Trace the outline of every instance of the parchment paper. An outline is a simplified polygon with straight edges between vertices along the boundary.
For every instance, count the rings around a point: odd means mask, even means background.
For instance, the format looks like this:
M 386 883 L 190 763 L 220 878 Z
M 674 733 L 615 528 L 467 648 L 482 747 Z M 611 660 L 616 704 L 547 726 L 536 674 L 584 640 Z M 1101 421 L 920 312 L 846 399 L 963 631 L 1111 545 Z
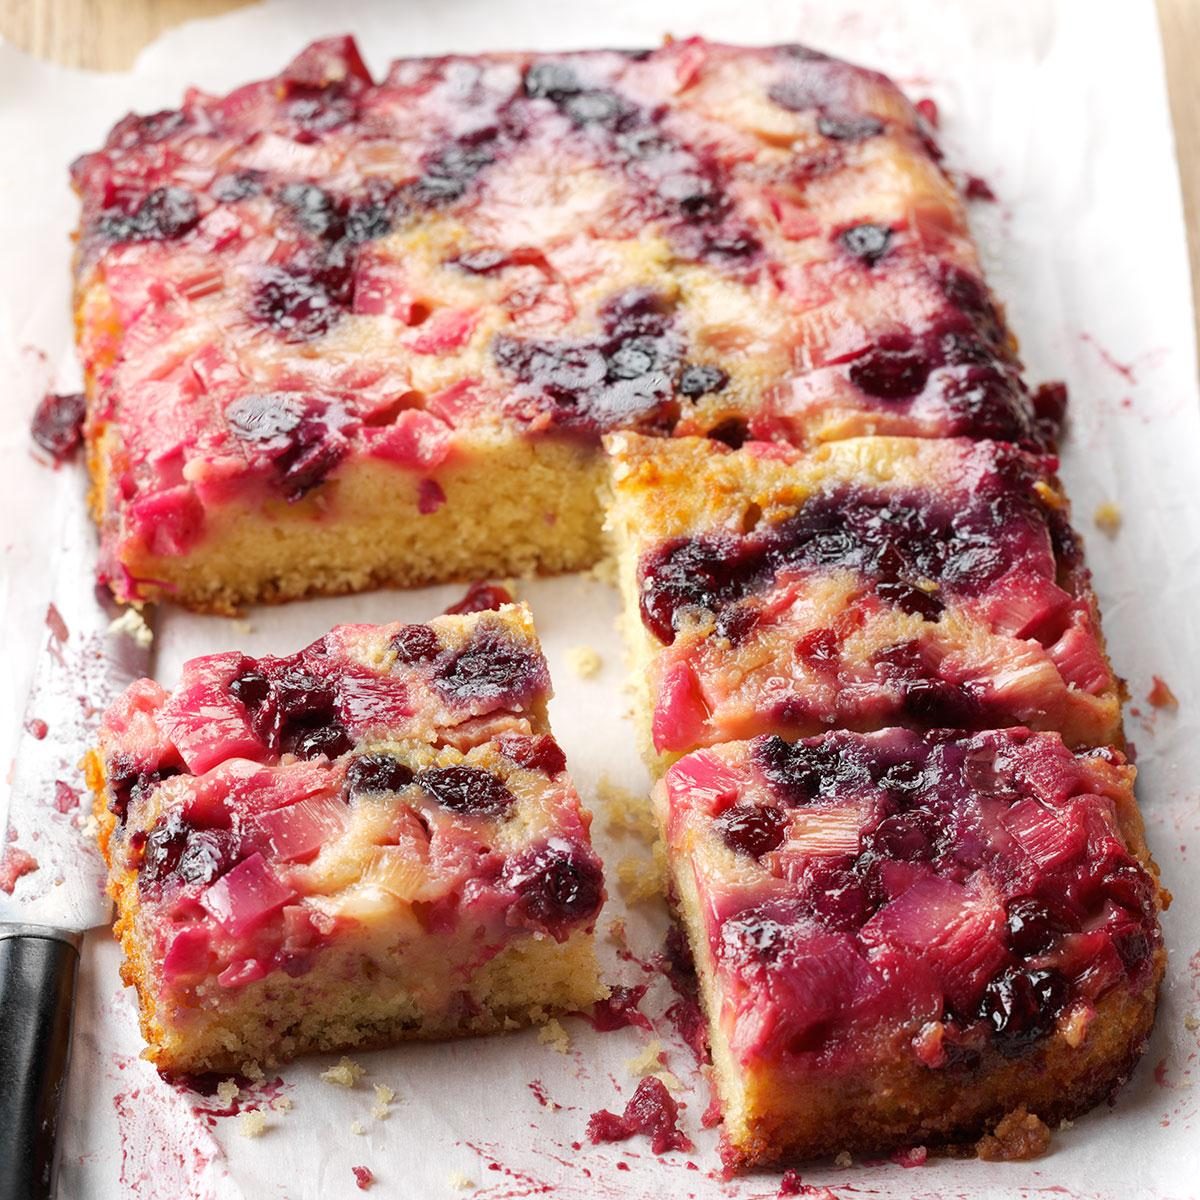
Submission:
M 1008 307 L 1033 379 L 1066 378 L 1073 396 L 1064 471 L 1102 599 L 1112 654 L 1134 697 L 1128 723 L 1139 752 L 1139 789 L 1152 845 L 1176 900 L 1164 922 L 1172 963 L 1148 1054 L 1110 1112 L 1098 1111 L 1057 1134 L 1051 1156 L 1025 1165 L 935 1160 L 911 1171 L 893 1163 L 812 1166 L 801 1176 L 841 1196 L 1190 1198 L 1200 1193 L 1197 1068 L 1200 1034 L 1200 900 L 1191 848 L 1200 830 L 1200 633 L 1195 596 L 1200 579 L 1200 421 L 1183 224 L 1153 4 L 1139 2 L 917 3 L 618 0 L 588 6 L 501 0 L 382 3 L 267 3 L 172 32 L 146 51 L 131 74 L 92 75 L 39 64 L 0 44 L 0 405 L 0 613 L 7 687 L 0 691 L 0 764 L 10 760 L 48 596 L 56 507 L 77 494 L 68 469 L 54 473 L 32 460 L 25 425 L 43 390 L 78 385 L 70 344 L 68 235 L 77 215 L 65 172 L 71 157 L 96 145 L 125 110 L 175 106 L 188 82 L 218 91 L 275 71 L 311 38 L 350 29 L 376 72 L 395 56 L 439 51 L 653 44 L 667 31 L 747 42 L 798 40 L 888 71 L 914 95 L 936 98 L 952 164 L 985 177 L 1000 199 L 973 212 L 993 283 Z M 697 1149 L 656 1160 L 644 1139 L 595 1149 L 583 1135 L 590 1112 L 621 1108 L 637 1082 L 627 1066 L 653 1036 L 637 1028 L 602 1034 L 568 1018 L 566 1054 L 533 1034 L 357 1055 L 367 1075 L 351 1090 L 319 1080 L 332 1058 L 293 1064 L 234 1103 L 265 1115 L 261 1137 L 242 1137 L 242 1118 L 210 1115 L 221 1102 L 171 1090 L 140 1060 L 132 997 L 119 984 L 117 947 L 104 932 L 88 938 L 63 1141 L 61 1195 L 69 1199 L 356 1196 L 352 1165 L 373 1171 L 372 1196 L 417 1197 L 774 1197 L 778 1172 L 726 1183 L 716 1175 L 715 1132 L 699 1128 L 709 1095 L 692 1058 L 661 1013 L 674 997 L 661 976 L 638 965 L 660 948 L 666 917 L 654 904 L 627 910 L 615 883 L 601 929 L 625 918 L 635 960 L 604 947 L 611 981 L 653 984 L 643 1006 L 654 1019 Z M 625 712 L 615 594 L 595 580 L 569 578 L 526 584 L 558 688 L 551 714 L 583 796 L 593 802 L 601 775 L 629 789 L 646 787 Z M 169 683 L 187 655 L 227 648 L 290 651 L 342 620 L 425 619 L 461 593 L 450 587 L 310 603 L 248 614 L 249 625 L 165 613 L 156 673 Z M 566 650 L 584 643 L 602 654 L 602 674 L 585 681 L 571 671 Z M 1156 673 L 1180 698 L 1178 714 L 1153 710 L 1143 701 Z M 1100 533 L 1091 518 L 1101 501 L 1118 505 L 1124 520 L 1115 538 Z M 638 847 L 607 836 L 599 813 L 597 837 L 610 870 Z M 397 1092 L 384 1120 L 372 1116 L 376 1082 Z

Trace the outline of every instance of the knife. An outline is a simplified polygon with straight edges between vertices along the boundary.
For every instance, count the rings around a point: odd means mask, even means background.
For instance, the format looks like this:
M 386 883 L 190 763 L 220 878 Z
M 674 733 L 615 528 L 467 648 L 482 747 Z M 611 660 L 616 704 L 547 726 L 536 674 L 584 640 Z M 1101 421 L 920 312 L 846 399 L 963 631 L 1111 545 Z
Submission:
M 95 579 L 96 536 L 85 508 L 73 488 L 66 505 L 44 647 L 37 661 L 11 780 L 7 836 L 0 844 L 0 881 L 0 1094 L 5 1114 L 0 1121 L 0 1200 L 49 1200 L 55 1193 L 57 1132 L 68 1066 L 76 984 L 83 933 L 110 920 L 112 905 L 104 890 L 105 868 L 96 844 L 81 828 L 91 808 L 78 765 L 106 706 L 131 681 L 149 673 L 151 654 L 149 630 L 129 609 L 127 617 Z

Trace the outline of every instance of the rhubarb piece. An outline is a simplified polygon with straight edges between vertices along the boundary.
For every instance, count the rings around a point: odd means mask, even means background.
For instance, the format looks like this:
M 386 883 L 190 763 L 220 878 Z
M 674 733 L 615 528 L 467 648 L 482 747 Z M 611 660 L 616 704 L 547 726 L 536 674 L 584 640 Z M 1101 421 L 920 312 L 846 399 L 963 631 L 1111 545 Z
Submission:
M 867 730 L 893 725 L 974 729 L 1021 725 L 1059 732 L 1072 748 L 1121 743 L 1120 692 L 1100 639 L 1098 607 L 1050 460 L 1006 444 L 945 439 L 861 438 L 829 444 L 808 452 L 753 441 L 736 451 L 708 439 L 659 440 L 624 434 L 611 437 L 613 503 L 609 520 L 615 539 L 650 761 L 659 768 L 691 748 L 772 732 L 805 737 L 831 727 Z
M 961 201 L 917 112 L 886 77 L 792 46 L 749 49 L 684 39 L 647 52 L 503 53 L 399 60 L 375 81 L 348 37 L 314 43 L 278 75 L 217 97 L 191 88 L 178 108 L 125 119 L 71 170 L 81 204 L 75 297 L 89 411 L 86 431 L 105 578 L 121 600 L 171 599 L 201 609 L 229 610 L 253 600 L 587 567 L 600 555 L 600 435 L 612 429 L 810 442 L 868 433 L 1001 438 L 1040 447 L 1048 430 L 1021 380 L 1013 341 L 983 280 Z
M 723 1156 L 732 1168 L 841 1153 L 875 1153 L 976 1138 L 993 1130 L 1002 1141 L 1017 1109 L 1034 1133 L 1088 1109 L 1123 1083 L 1144 1047 L 1166 958 L 1157 918 L 1164 900 L 1132 793 L 1133 769 L 1114 748 L 1072 754 L 1057 735 L 1019 728 L 974 734 L 890 729 L 870 733 L 834 732 L 791 743 L 771 734 L 696 751 L 675 763 L 656 787 L 656 804 L 666 836 L 673 900 L 694 952 L 723 1118 Z
M 296 655 L 253 659 L 234 652 L 191 660 L 172 693 L 147 679 L 134 684 L 109 710 L 88 766 L 125 960 L 122 977 L 138 991 L 147 1056 L 168 1074 L 238 1070 L 244 1062 L 284 1059 L 303 1052 L 506 1029 L 558 1009 L 578 1011 L 600 995 L 591 933 L 604 897 L 600 863 L 589 841 L 590 816 L 582 807 L 545 719 L 550 680 L 526 608 L 509 605 L 497 611 L 439 618 L 427 625 L 341 626 Z M 468 660 L 472 687 L 460 684 Z

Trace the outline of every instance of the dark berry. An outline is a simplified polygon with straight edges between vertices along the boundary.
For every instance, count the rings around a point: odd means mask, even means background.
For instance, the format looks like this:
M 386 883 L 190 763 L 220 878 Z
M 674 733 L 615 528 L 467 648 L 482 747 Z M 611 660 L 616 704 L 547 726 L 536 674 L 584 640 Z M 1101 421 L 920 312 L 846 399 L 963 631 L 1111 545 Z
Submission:
M 822 112 L 818 119 L 817 128 L 822 135 L 833 140 L 844 141 L 861 141 L 881 134 L 885 128 L 883 122 L 873 116 Z
M 363 198 L 352 200 L 346 210 L 342 225 L 342 235 L 347 243 L 358 244 L 379 239 L 391 232 L 399 199 L 389 191 L 381 188 Z
M 541 847 L 507 859 L 501 881 L 515 893 L 514 913 L 522 922 L 544 929 L 558 936 L 566 936 L 570 926 L 589 919 L 598 912 L 603 900 L 603 880 L 599 861 L 590 850 L 556 839 Z
M 545 667 L 541 660 L 526 648 L 515 643 L 495 628 L 485 628 L 443 666 L 434 683 L 440 692 L 461 703 L 506 701 L 514 704 L 524 695 L 532 693 L 545 686 Z
M 1070 931 L 1070 926 L 1061 916 L 1039 900 L 1028 896 L 1011 900 L 1007 906 L 1007 920 L 1008 942 L 1014 953 L 1023 957 L 1031 957 L 1047 951 L 1055 945 L 1059 938 Z
M 733 449 L 740 449 L 749 438 L 749 427 L 745 418 L 731 417 L 720 422 L 707 431 L 707 436 L 711 439 L 722 443 Z
M 905 399 L 919 394 L 927 382 L 932 366 L 922 351 L 911 343 L 885 344 L 881 343 L 850 363 L 849 378 L 860 390 L 869 395 L 892 400 Z
M 499 751 L 516 764 L 530 770 L 539 770 L 552 777 L 566 769 L 565 753 L 550 734 L 527 736 L 516 734 L 501 734 L 497 741 Z
M 683 396 L 694 399 L 707 394 L 715 394 L 721 392 L 728 383 L 728 375 L 719 367 L 709 364 L 693 364 L 685 367 L 680 375 L 678 389 Z
M 515 798 L 501 779 L 484 770 L 466 765 L 440 768 L 431 768 L 421 772 L 416 777 L 417 783 L 425 793 L 443 807 L 456 813 L 492 817 L 504 817 L 515 802 Z
M 881 598 L 910 615 L 919 615 L 928 621 L 937 621 L 944 610 L 944 605 L 935 593 L 909 584 L 902 581 L 883 581 L 876 586 L 876 592 Z
M 815 82 L 811 84 L 798 79 L 785 79 L 770 85 L 767 90 L 768 97 L 776 104 L 790 111 L 801 112 L 818 107 L 823 97 L 822 90 Z
M 751 744 L 753 757 L 765 779 L 784 803 L 793 806 L 807 804 L 817 797 L 846 793 L 870 785 L 869 771 L 860 759 L 846 752 L 845 747 L 833 740 L 813 742 L 803 741 L 789 742 L 776 735 L 766 735 L 754 739 Z
M 771 806 L 761 806 L 751 803 L 739 803 L 728 808 L 716 818 L 715 824 L 725 844 L 737 852 L 758 858 L 781 845 L 786 835 L 790 820 L 788 811 Z
M 178 812 L 171 812 L 149 831 L 142 846 L 142 858 L 138 873 L 139 887 L 145 891 L 174 876 L 186 884 L 206 885 L 230 868 L 237 861 L 240 839 L 230 830 L 200 830 L 186 822 Z
M 258 170 L 246 169 L 227 175 L 219 176 L 212 185 L 210 190 L 214 199 L 224 203 L 235 202 L 257 196 L 262 192 L 266 177 L 264 172 Z
M 567 97 L 561 103 L 562 110 L 576 126 L 598 125 L 612 128 L 629 119 L 635 111 L 630 104 L 611 91 L 599 89 L 589 89 Z
M 552 61 L 540 61 L 533 64 L 526 70 L 523 81 L 523 88 L 525 95 L 531 98 L 544 98 L 560 103 L 569 96 L 578 95 L 583 89 L 573 70 L 565 64 Z
M 279 192 L 280 201 L 290 210 L 295 220 L 303 230 L 318 237 L 324 237 L 334 240 L 341 235 L 341 222 L 334 199 L 316 184 L 300 182 L 286 184 Z
M 423 173 L 414 186 L 415 197 L 421 203 L 432 206 L 452 203 L 463 197 L 478 174 L 495 160 L 493 151 L 485 145 L 473 145 L 452 143 L 439 154 L 426 161 Z
M 249 306 L 250 316 L 289 342 L 300 342 L 312 340 L 326 333 L 339 319 L 343 311 L 342 298 L 329 281 L 302 269 L 287 269 L 271 267 L 263 270 Z
M 105 769 L 105 778 L 110 797 L 107 809 L 116 816 L 118 823 L 124 823 L 130 803 L 139 800 L 162 781 L 180 774 L 180 768 L 172 766 L 165 766 L 149 769 L 128 754 L 118 753 L 108 760 Z
M 868 223 L 863 223 L 844 230 L 838 237 L 838 241 L 849 254 L 870 266 L 874 266 L 887 252 L 892 242 L 892 231 L 889 227 Z
M 158 188 L 149 193 L 132 213 L 117 209 L 109 209 L 102 213 L 97 224 L 97 231 L 101 237 L 114 242 L 169 240 L 179 238 L 192 229 L 199 221 L 199 212 L 195 195 L 189 191 L 172 186 Z
M 301 758 L 309 759 L 324 755 L 332 759 L 349 751 L 353 747 L 353 742 L 346 729 L 337 723 L 319 725 L 308 729 L 296 729 L 285 734 L 284 748 Z
M 891 815 L 880 822 L 866 840 L 867 847 L 884 859 L 907 862 L 928 862 L 935 858 L 938 850 L 936 823 L 929 813 L 917 810 Z
M 266 676 L 255 670 L 247 670 L 232 680 L 228 686 L 229 692 L 249 709 L 257 709 L 269 699 L 272 691 L 270 682 Z
M 442 647 L 437 634 L 427 625 L 412 624 L 402 626 L 393 637 L 392 644 L 398 662 L 408 664 L 430 660 L 437 656 Z
M 83 426 L 86 413 L 86 398 L 82 393 L 64 394 L 47 393 L 38 405 L 31 423 L 31 435 L 35 443 L 57 461 L 64 461 L 71 456 L 82 440 Z
M 397 792 L 408 786 L 414 778 L 414 772 L 398 759 L 386 754 L 359 755 L 348 765 L 346 778 L 349 797 L 354 798 L 366 793 Z
M 1057 1017 L 1069 999 L 1070 987 L 1066 979 L 1056 971 L 1012 969 L 990 982 L 985 990 L 979 1014 L 995 1034 L 997 1049 L 1006 1056 L 1017 1056 L 1053 1030 Z
M 723 609 L 717 618 L 715 628 L 717 636 L 726 639 L 734 646 L 740 645 L 758 626 L 761 620 L 760 610 L 747 603 L 734 605 Z

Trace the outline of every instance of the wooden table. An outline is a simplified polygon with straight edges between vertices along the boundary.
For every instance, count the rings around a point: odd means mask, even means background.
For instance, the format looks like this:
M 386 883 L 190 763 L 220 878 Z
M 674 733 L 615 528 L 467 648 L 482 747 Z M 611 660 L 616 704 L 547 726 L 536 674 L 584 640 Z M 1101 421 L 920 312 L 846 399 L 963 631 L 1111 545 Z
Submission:
M 0 36 L 37 55 L 70 66 L 112 70 L 129 67 L 139 50 L 162 31 L 191 18 L 210 16 L 245 5 L 250 0 L 0 0 Z M 1197 300 L 1197 328 L 1200 333 L 1200 75 L 1193 67 L 1200 50 L 1200 0 L 1156 0 L 1159 11 L 1188 228 L 1193 293 Z

